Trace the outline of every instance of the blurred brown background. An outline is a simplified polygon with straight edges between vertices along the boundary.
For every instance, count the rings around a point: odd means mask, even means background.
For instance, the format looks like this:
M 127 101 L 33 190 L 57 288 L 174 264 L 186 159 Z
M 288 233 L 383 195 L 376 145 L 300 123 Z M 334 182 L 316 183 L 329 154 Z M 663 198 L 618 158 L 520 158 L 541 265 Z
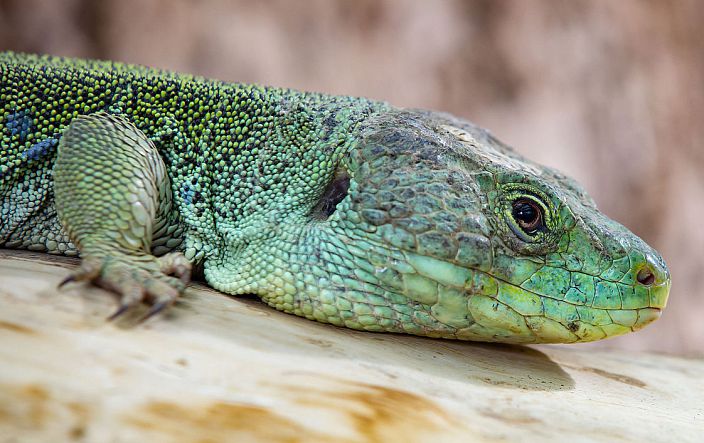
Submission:
M 686 355 L 704 355 L 704 269 L 701 257 L 704 247 L 704 4 L 698 0 L 658 1 L 614 0 L 542 1 L 358 0 L 262 1 L 188 0 L 0 0 L 0 49 L 111 59 L 204 75 L 230 81 L 249 82 L 381 99 L 400 106 L 430 108 L 452 112 L 486 127 L 530 158 L 560 169 L 582 182 L 606 213 L 627 226 L 663 253 L 673 273 L 673 287 L 668 308 L 660 321 L 638 333 L 593 345 L 649 350 Z

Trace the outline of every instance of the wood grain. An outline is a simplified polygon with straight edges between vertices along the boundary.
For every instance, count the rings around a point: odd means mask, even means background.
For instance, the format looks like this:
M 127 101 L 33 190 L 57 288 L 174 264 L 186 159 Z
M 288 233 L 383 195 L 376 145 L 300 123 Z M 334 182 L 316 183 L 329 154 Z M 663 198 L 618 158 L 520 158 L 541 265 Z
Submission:
M 198 441 L 339 442 L 606 441 L 698 441 L 704 426 L 704 361 L 647 354 L 585 350 L 579 347 L 500 346 L 351 331 L 308 321 L 272 310 L 255 299 L 233 298 L 195 284 L 168 314 L 135 327 L 130 317 L 115 325 L 104 320 L 117 305 L 113 297 L 99 289 L 76 284 L 58 292 L 56 285 L 76 261 L 23 252 L 0 251 L 0 442 L 131 442 L 135 441 L 190 442 Z

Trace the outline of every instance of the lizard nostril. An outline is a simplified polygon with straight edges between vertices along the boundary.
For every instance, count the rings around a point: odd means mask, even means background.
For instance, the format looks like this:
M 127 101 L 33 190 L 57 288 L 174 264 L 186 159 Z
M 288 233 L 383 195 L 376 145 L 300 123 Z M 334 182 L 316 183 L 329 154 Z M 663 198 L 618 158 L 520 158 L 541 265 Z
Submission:
M 649 286 L 653 284 L 655 280 L 655 276 L 653 272 L 648 265 L 639 270 L 636 276 L 637 281 L 642 285 Z

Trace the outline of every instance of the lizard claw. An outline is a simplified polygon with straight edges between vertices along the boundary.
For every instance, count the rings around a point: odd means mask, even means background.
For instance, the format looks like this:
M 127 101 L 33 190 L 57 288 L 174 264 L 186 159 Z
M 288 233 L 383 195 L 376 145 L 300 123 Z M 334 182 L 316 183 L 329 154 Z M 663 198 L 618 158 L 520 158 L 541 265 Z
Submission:
M 149 309 L 146 314 L 141 317 L 136 323 L 144 323 L 150 318 L 156 315 L 169 306 L 170 306 L 173 301 L 161 301 L 152 305 Z
M 123 314 L 129 309 L 131 305 L 124 303 L 122 303 L 116 311 L 105 320 L 109 322 L 114 320 Z
M 175 302 L 178 297 L 184 290 L 190 279 L 191 265 L 181 253 L 171 253 L 159 258 L 149 255 L 134 255 L 117 252 L 111 252 L 105 256 L 85 258 L 80 268 L 61 282 L 59 288 L 70 281 L 90 281 L 97 285 L 117 294 L 120 301 L 118 309 L 105 320 L 112 321 L 123 315 L 132 308 L 142 303 L 149 304 L 149 311 L 137 322 L 141 323 L 163 311 Z
M 180 279 L 174 281 L 174 284 L 168 285 L 161 281 L 150 281 L 145 286 L 146 294 L 146 298 L 151 305 L 147 313 L 137 322 L 141 323 L 156 315 L 174 303 L 182 290 L 176 283 L 183 283 L 183 274 Z M 176 267 L 169 267 L 165 270 L 163 266 L 164 261 L 162 259 L 162 272 L 177 273 L 180 271 L 184 273 L 184 270 Z M 188 275 L 190 275 L 190 263 L 188 269 Z
M 57 289 L 60 289 L 68 283 L 76 281 L 76 277 L 72 274 L 70 275 L 69 275 L 65 278 L 57 285 Z
M 87 281 L 92 280 L 96 278 L 100 272 L 100 266 L 95 260 L 91 260 L 87 259 L 82 261 L 81 266 L 74 272 L 69 275 L 65 278 L 57 285 L 57 289 L 60 289 L 67 284 L 72 282 Z

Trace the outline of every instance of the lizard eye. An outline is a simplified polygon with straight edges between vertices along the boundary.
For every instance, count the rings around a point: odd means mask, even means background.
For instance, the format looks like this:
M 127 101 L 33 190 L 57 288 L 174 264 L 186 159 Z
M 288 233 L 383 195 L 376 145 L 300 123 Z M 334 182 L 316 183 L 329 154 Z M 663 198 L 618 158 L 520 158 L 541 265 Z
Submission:
M 529 235 L 533 235 L 539 231 L 545 228 L 544 219 L 544 210 L 541 204 L 530 198 L 522 197 L 515 200 L 512 205 L 512 216 L 515 221 L 522 231 Z

